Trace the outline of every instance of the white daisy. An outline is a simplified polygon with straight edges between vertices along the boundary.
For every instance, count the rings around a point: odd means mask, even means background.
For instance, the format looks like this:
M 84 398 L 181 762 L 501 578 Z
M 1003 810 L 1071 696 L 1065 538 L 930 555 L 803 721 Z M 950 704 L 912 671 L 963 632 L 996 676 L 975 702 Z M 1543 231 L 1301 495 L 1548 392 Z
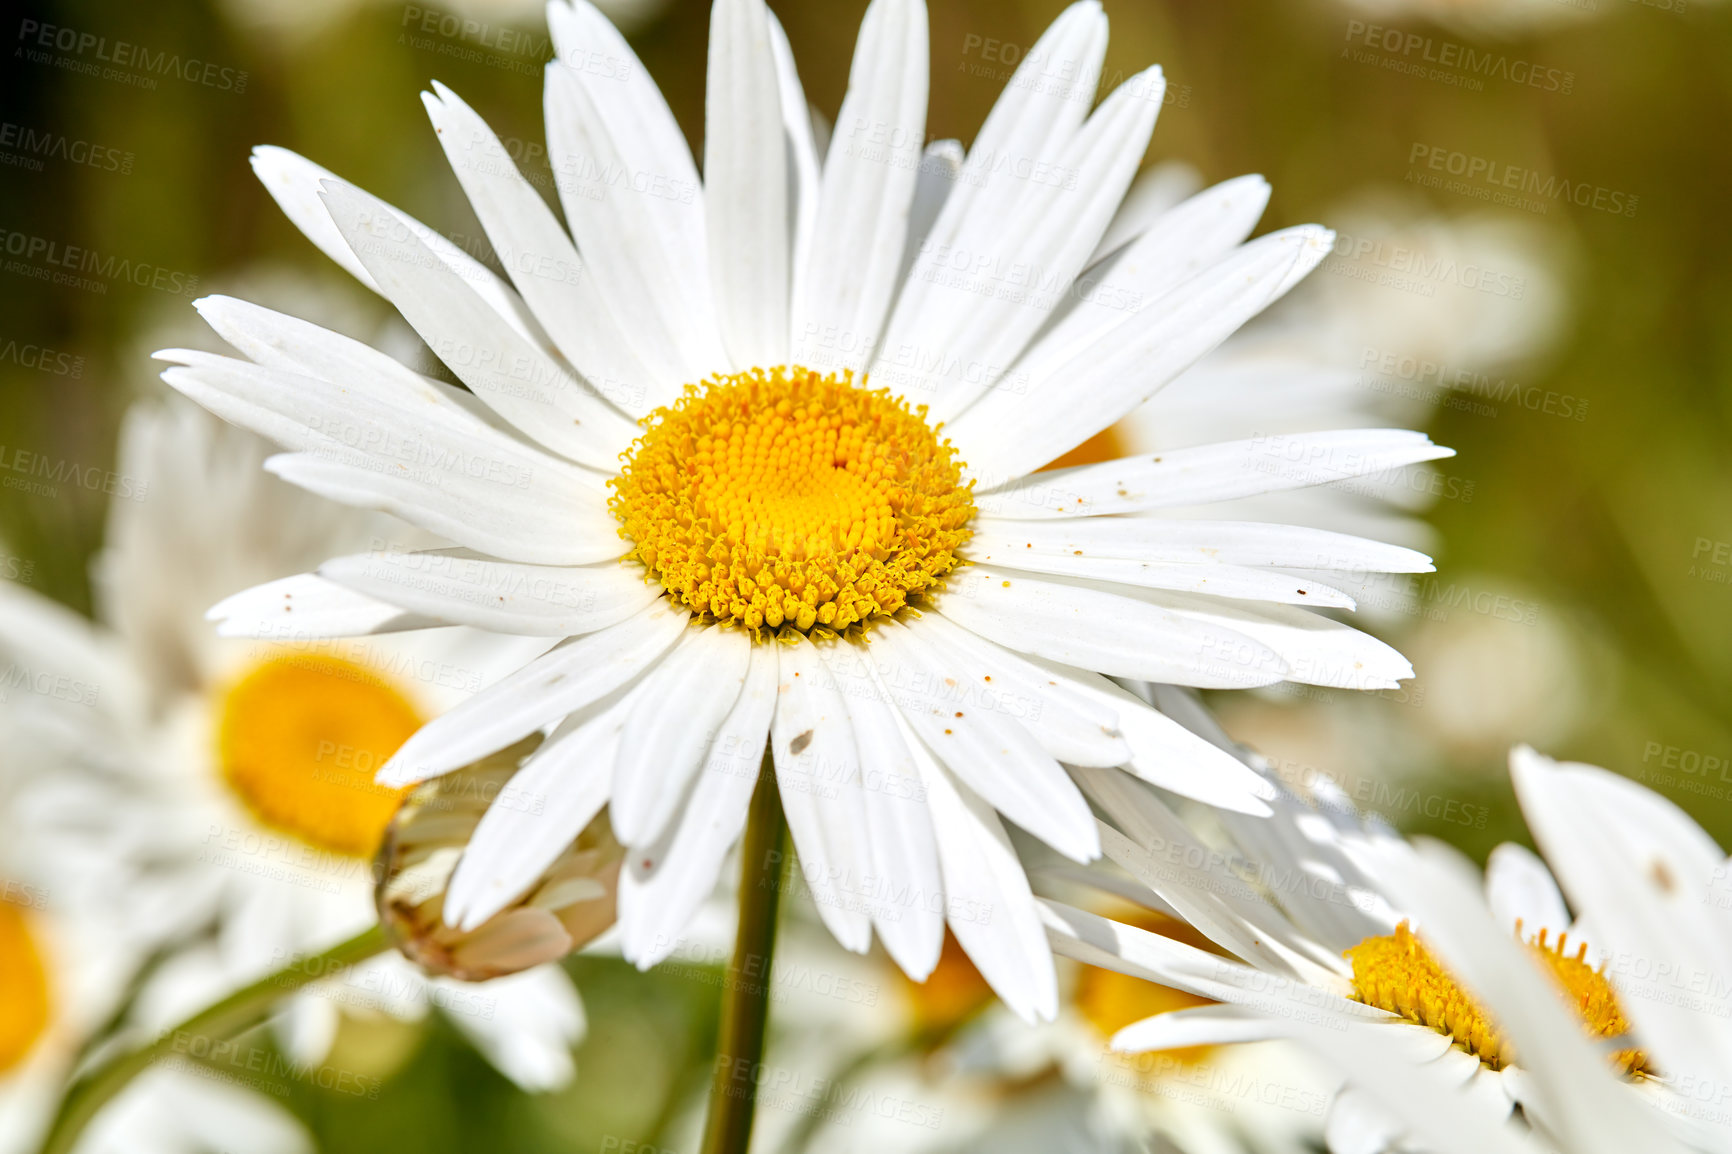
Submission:
M 712 12 L 704 177 L 643 65 L 603 16 L 583 0 L 551 4 L 546 130 L 567 226 L 562 228 L 480 118 L 445 86 L 423 96 L 442 144 L 511 280 L 506 283 L 427 227 L 288 151 L 258 148 L 253 167 L 308 239 L 390 301 L 470 391 L 427 380 L 366 346 L 236 299 L 205 298 L 199 311 L 247 360 L 173 350 L 165 380 L 213 410 L 292 449 L 266 467 L 315 493 L 394 514 L 460 543 L 460 551 L 342 556 L 219 607 L 231 636 L 295 625 L 340 636 L 449 623 L 562 641 L 553 651 L 419 732 L 379 776 L 393 788 L 432 777 L 542 730 L 551 734 L 513 784 L 550 800 L 545 814 L 490 810 L 453 874 L 443 913 L 461 931 L 509 904 L 604 806 L 628 856 L 619 894 L 625 954 L 645 967 L 671 951 L 740 832 L 766 741 L 806 880 L 826 925 L 851 950 L 878 938 L 912 977 L 932 970 L 947 923 L 1007 1003 L 1031 1018 L 1056 1012 L 1052 961 L 1000 815 L 1081 862 L 1100 852 L 1093 820 L 1066 767 L 1118 768 L 1211 803 L 1260 814 L 1268 787 L 1240 764 L 1118 689 L 1104 674 L 1216 687 L 1295 681 L 1376 689 L 1412 673 L 1397 652 L 1306 607 L 1350 608 L 1329 573 L 1429 569 L 1413 551 L 1291 525 L 1184 519 L 1168 512 L 1446 456 L 1419 433 L 1357 430 L 1205 446 L 1029 477 L 1148 398 L 1304 276 L 1328 252 L 1330 233 L 1307 225 L 1246 242 L 1267 192 L 1256 178 L 1226 183 L 1159 215 L 1120 207 L 1161 106 L 1160 70 L 1139 73 L 1090 113 L 1107 37 L 1098 3 L 1074 4 L 1031 51 L 969 149 L 924 141 L 928 28 L 920 0 L 876 0 L 867 11 L 834 137 L 821 155 L 785 36 L 758 0 L 722 0 Z M 1075 291 L 1079 273 L 1109 257 L 1117 293 Z M 1117 218 L 1117 255 L 1100 251 Z
M 324 950 L 375 922 L 373 854 L 400 795 L 372 784 L 372 773 L 422 722 L 546 649 L 546 643 L 449 629 L 343 645 L 310 640 L 285 627 L 271 642 L 219 639 L 202 615 L 212 600 L 342 549 L 403 538 L 406 527 L 309 496 L 263 473 L 264 445 L 177 399 L 170 407 L 139 406 L 127 417 L 116 474 L 131 488 L 112 505 L 107 544 L 96 566 L 101 625 L 94 625 L 19 585 L 0 585 L 0 674 L 11 689 L 6 709 L 18 735 L 14 768 L 35 778 L 13 806 L 62 863 L 54 891 L 108 925 L 136 961 L 160 946 L 175 950 L 142 990 L 132 1026 L 157 1031 L 303 954 Z M 317 1066 L 330 1046 L 343 1006 L 418 1018 L 437 1004 L 507 1074 L 533 1090 L 551 1088 L 571 1077 L 570 1045 L 583 1031 L 582 1008 L 564 972 L 549 966 L 476 989 L 435 978 L 391 954 L 292 999 L 278 1026 L 292 1060 Z M 173 1092 L 139 1092 L 115 1113 L 157 1112 L 167 1125 L 186 1122 Z
M 114 1003 L 124 985 L 129 961 L 123 946 L 96 921 L 78 918 L 56 891 L 54 863 L 42 860 L 26 829 L 13 820 L 18 782 L 0 779 L 0 832 L 6 848 L 0 856 L 0 1013 L 0 1154 L 20 1154 L 37 1146 L 86 1032 Z M 0 717 L 0 737 L 13 737 Z
M 1704 973 L 1720 917 L 1694 942 L 1710 882 L 1725 874 L 1722 855 L 1675 807 L 1623 779 L 1585 766 L 1560 768 L 1522 748 L 1511 758 L 1518 792 L 1537 836 L 1561 869 L 1583 916 L 1573 923 L 1544 863 L 1520 847 L 1502 846 L 1492 857 L 1483 886 L 1495 923 L 1460 879 L 1460 859 L 1440 850 L 1448 868 L 1430 863 L 1388 832 L 1360 825 L 1344 799 L 1324 791 L 1317 809 L 1283 793 L 1274 819 L 1254 825 L 1226 818 L 1236 838 L 1223 849 L 1196 836 L 1150 792 L 1104 779 L 1089 792 L 1118 828 L 1103 827 L 1104 849 L 1131 879 L 1099 878 L 1116 891 L 1180 916 L 1207 935 L 1219 952 L 1200 949 L 1053 902 L 1045 910 L 1055 948 L 1080 960 L 1193 992 L 1222 1004 L 1157 1015 L 1121 1030 L 1112 1044 L 1128 1052 L 1292 1037 L 1314 1048 L 1348 1077 L 1331 1108 L 1327 1140 L 1336 1154 L 1394 1150 L 1532 1150 L 1520 1128 L 1507 1125 L 1517 1105 L 1536 1138 L 1562 1150 L 1674 1149 L 1675 1131 L 1687 1132 L 1700 1148 L 1728 1149 L 1723 1136 L 1704 1145 L 1698 1119 L 1718 1116 L 1687 1094 L 1722 1070 L 1711 1051 L 1724 1043 L 1719 1017 L 1679 1011 L 1674 991 L 1642 988 L 1621 971 L 1620 956 L 1665 974 Z M 1672 897 L 1661 880 L 1698 878 L 1693 897 Z M 1656 925 L 1655 890 L 1685 918 Z

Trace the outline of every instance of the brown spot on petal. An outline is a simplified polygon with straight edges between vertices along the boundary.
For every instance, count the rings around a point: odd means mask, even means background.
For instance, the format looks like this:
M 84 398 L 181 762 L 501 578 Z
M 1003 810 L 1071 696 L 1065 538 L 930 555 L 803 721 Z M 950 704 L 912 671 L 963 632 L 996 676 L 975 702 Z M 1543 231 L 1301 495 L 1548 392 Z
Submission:
M 814 736 L 814 731 L 810 729 L 796 736 L 790 743 L 790 751 L 792 755 L 798 756 L 809 746 Z

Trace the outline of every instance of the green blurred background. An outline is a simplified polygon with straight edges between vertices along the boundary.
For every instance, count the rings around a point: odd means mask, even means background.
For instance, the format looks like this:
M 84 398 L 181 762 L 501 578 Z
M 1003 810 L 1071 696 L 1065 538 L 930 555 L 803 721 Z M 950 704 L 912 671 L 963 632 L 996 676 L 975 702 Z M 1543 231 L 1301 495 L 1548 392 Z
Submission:
M 1296 782 L 1322 775 L 1405 828 L 1439 834 L 1480 858 L 1499 839 L 1522 836 L 1502 763 L 1515 739 L 1630 774 L 1675 799 L 1724 843 L 1732 843 L 1732 310 L 1732 7 L 1681 0 L 1343 5 L 1335 0 L 1112 0 L 1108 77 L 1163 63 L 1170 89 L 1148 162 L 1187 160 L 1207 181 L 1261 171 L 1276 188 L 1265 228 L 1318 219 L 1373 244 L 1330 259 L 1309 290 L 1352 314 L 1344 342 L 1371 389 L 1385 351 L 1472 370 L 1497 399 L 1418 387 L 1410 418 L 1459 452 L 1430 511 L 1440 573 L 1372 621 L 1420 670 L 1399 694 L 1273 693 L 1221 702 L 1227 721 Z M 0 77 L 0 483 L 0 573 L 88 612 L 87 562 L 101 541 L 106 495 L 72 484 L 50 497 L 15 486 L 20 451 L 100 471 L 112 466 L 117 423 L 128 402 L 156 391 L 150 348 L 197 339 L 192 297 L 237 287 L 278 308 L 313 300 L 362 335 L 386 321 L 386 305 L 354 289 L 279 213 L 247 169 L 249 148 L 268 141 L 298 150 L 486 254 L 415 95 L 438 77 L 491 121 L 547 193 L 539 77 L 549 47 L 534 7 L 251 0 L 67 0 L 20 16 Z M 528 1101 L 434 1027 L 412 1038 L 347 1034 L 348 1060 L 395 1071 L 376 1110 L 299 1087 L 292 1101 L 330 1149 L 372 1148 L 410 1133 L 423 1150 L 470 1149 L 505 1126 L 504 1149 L 598 1148 L 607 1134 L 650 1137 L 691 1089 L 712 1048 L 714 990 L 687 981 L 632 978 L 606 959 L 576 959 L 592 1023 L 573 1090 Z M 1019 55 L 1061 8 L 1058 0 L 932 0 L 930 136 L 970 139 Z M 707 6 L 699 0 L 628 11 L 631 39 L 696 147 L 701 140 Z M 775 0 L 813 103 L 835 114 L 863 4 L 850 0 Z M 211 62 L 216 71 L 142 85 L 31 57 L 33 28 L 49 25 Z M 1455 154 L 1590 189 L 1585 202 L 1492 203 L 1485 178 L 1451 189 L 1409 179 L 1429 173 L 1446 185 Z M 1396 255 L 1412 246 L 1459 250 L 1525 286 L 1521 301 L 1441 281 L 1416 291 Z M 150 272 L 49 284 L 39 270 L 73 245 Z M 1407 326 L 1393 344 L 1363 334 L 1388 314 Z M 486 32 L 440 32 L 443 14 L 484 22 Z

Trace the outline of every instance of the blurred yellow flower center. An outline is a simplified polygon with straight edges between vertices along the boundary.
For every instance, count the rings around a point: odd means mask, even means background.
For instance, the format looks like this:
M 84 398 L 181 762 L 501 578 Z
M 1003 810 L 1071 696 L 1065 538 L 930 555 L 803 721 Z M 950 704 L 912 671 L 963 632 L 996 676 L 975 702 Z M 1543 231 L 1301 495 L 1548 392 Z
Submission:
M 939 961 L 923 983 L 906 979 L 899 968 L 893 972 L 902 979 L 902 985 L 908 998 L 913 1026 L 917 1033 L 938 1036 L 947 1033 L 993 1000 L 994 995 L 953 934 L 946 929 Z
M 230 687 L 218 712 L 219 772 L 247 807 L 264 823 L 319 848 L 353 856 L 373 854 L 404 792 L 376 786 L 372 776 L 423 722 L 413 705 L 386 681 L 361 665 L 327 655 L 285 654 L 262 661 Z
M 851 377 L 778 366 L 714 378 L 650 415 L 613 487 L 610 507 L 634 547 L 631 553 L 674 598 L 710 620 L 739 623 L 759 636 L 787 629 L 842 632 L 897 611 L 935 585 L 958 563 L 954 552 L 967 541 L 975 504 L 952 447 L 924 420 L 925 408 L 911 409 L 887 390 L 856 388 Z
M 24 912 L 15 906 L 0 901 L 0 992 L 0 1074 L 4 1074 L 22 1062 L 46 1030 L 51 1010 L 47 971 L 31 933 Z
M 1516 1061 L 1508 1044 L 1484 1009 L 1457 983 L 1403 921 L 1394 934 L 1369 938 L 1344 953 L 1351 963 L 1357 1000 L 1386 1010 L 1447 1035 L 1491 1069 L 1498 1070 Z M 1573 954 L 1565 952 L 1567 934 L 1548 945 L 1548 933 L 1543 929 L 1536 940 L 1526 943 L 1566 995 L 1591 1038 L 1608 1039 L 1624 1036 L 1630 1029 L 1607 979 L 1585 962 L 1586 944 L 1581 944 Z M 1646 1058 L 1639 1050 L 1628 1048 L 1614 1052 L 1614 1065 L 1628 1075 L 1647 1073 Z
M 1158 1014 L 1212 1004 L 1210 1000 L 1187 992 L 1102 968 L 1087 966 L 1080 968 L 1073 998 L 1077 1011 L 1106 1039 L 1125 1027 Z M 1116 919 L 1210 952 L 1220 952 L 1209 940 L 1191 926 L 1160 914 L 1138 909 L 1122 913 L 1116 910 L 1110 914 Z M 1194 1046 L 1163 1051 L 1167 1058 L 1187 1066 L 1206 1060 L 1216 1047 Z

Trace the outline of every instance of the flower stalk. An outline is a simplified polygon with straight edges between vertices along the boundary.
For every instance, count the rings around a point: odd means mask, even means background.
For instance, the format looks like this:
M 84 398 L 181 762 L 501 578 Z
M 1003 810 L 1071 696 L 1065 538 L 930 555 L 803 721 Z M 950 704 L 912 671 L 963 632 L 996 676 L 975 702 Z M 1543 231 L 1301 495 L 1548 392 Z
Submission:
M 113 1054 L 83 1074 L 71 1085 L 61 1102 L 41 1147 L 41 1154 L 68 1154 L 101 1108 L 121 1092 L 134 1079 L 189 1038 L 225 1041 L 260 1023 L 279 1001 L 315 981 L 330 977 L 385 950 L 388 944 L 381 928 L 377 925 L 319 954 L 297 956 L 281 968 L 234 993 L 162 1033 L 150 1044 Z
M 767 747 L 752 800 L 741 848 L 740 912 L 730 973 L 724 985 L 717 1054 L 701 1154 L 745 1154 L 749 1144 L 766 1031 L 785 824 L 770 751 Z

